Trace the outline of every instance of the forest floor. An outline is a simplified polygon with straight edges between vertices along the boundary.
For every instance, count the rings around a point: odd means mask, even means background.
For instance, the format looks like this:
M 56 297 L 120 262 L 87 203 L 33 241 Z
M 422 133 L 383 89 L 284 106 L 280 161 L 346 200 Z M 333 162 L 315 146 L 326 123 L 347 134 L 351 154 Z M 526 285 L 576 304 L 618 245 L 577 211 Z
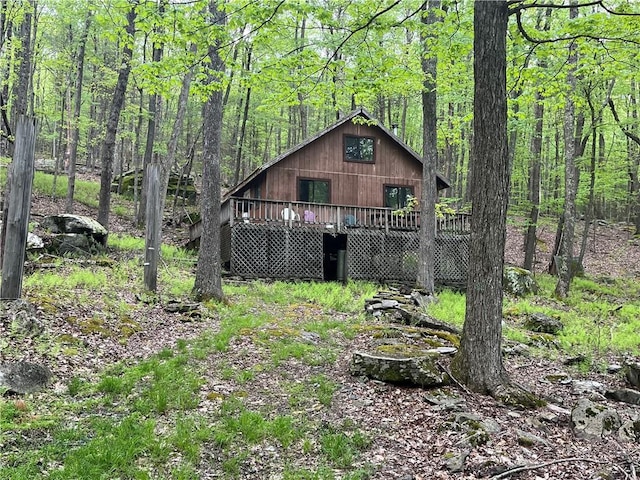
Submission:
M 588 441 L 574 438 L 570 426 L 569 411 L 582 395 L 572 390 L 570 383 L 550 381 L 551 376 L 601 382 L 609 388 L 625 386 L 621 376 L 597 372 L 581 372 L 564 364 L 564 354 L 507 356 L 505 362 L 512 380 L 550 401 L 553 408 L 525 411 L 508 408 L 487 397 L 455 387 L 447 387 L 441 392 L 457 400 L 456 406 L 431 404 L 428 399 L 433 392 L 355 378 L 348 372 L 352 352 L 366 348 L 372 341 L 368 334 L 359 334 L 352 338 L 337 336 L 331 340 L 338 353 L 334 363 L 313 366 L 289 358 L 277 368 L 266 369 L 242 381 L 220 376 L 221 369 L 231 367 L 234 371 L 259 372 L 255 367 L 263 360 L 264 350 L 249 336 L 235 337 L 224 353 L 204 359 L 207 376 L 198 413 L 214 415 L 219 406 L 208 391 L 226 395 L 242 390 L 247 408 L 259 409 L 267 405 L 276 409 L 289 409 L 284 379 L 303 379 L 321 375 L 337 386 L 330 405 L 302 405 L 298 413 L 317 425 L 329 425 L 361 429 L 372 439 L 347 471 L 333 467 L 335 478 L 399 479 L 404 480 L 498 478 L 529 479 L 636 479 L 640 467 L 640 444 L 624 442 L 614 437 Z M 52 359 L 49 353 L 37 349 L 37 338 L 25 338 L 20 359 L 43 362 L 49 365 L 55 377 L 52 391 L 41 395 L 62 395 L 72 377 L 96 378 L 105 367 L 121 361 L 136 362 L 165 348 L 175 348 L 176 339 L 192 340 L 208 330 L 220 328 L 221 319 L 204 322 L 188 322 L 158 306 L 149 308 L 140 321 L 145 327 L 126 341 L 104 335 L 84 335 L 68 322 L 56 317 L 48 320 L 49 334 L 83 336 L 84 353 Z M 632 277 L 640 280 L 640 242 L 626 225 L 601 224 L 590 235 L 584 263 L 587 275 L 597 277 Z M 236 478 L 273 480 L 283 478 L 283 462 L 312 472 L 318 459 L 294 443 L 286 454 L 267 443 L 251 447 L 242 461 Z M 473 447 L 455 419 L 460 410 L 491 421 L 497 427 L 488 440 Z M 286 318 L 294 324 L 320 314 L 313 305 L 263 303 L 251 311 L 268 311 L 275 318 Z M 229 478 L 220 468 L 225 453 L 215 446 L 203 450 L 197 469 L 200 479 Z M 520 264 L 522 256 L 522 228 L 514 221 L 509 224 L 506 263 Z M 549 223 L 540 227 L 537 271 L 544 271 L 555 236 L 554 227 Z M 36 196 L 32 208 L 33 217 L 62 212 L 64 201 L 54 201 L 44 196 Z M 96 306 L 79 304 L 70 296 L 65 315 L 79 317 L 91 315 Z M 111 216 L 111 231 L 141 236 L 128 219 Z M 165 230 L 165 242 L 180 245 L 187 241 L 186 229 Z M 614 407 L 626 418 L 639 419 L 633 407 L 615 403 Z M 465 459 L 462 471 L 453 472 L 446 462 L 458 456 Z M 95 217 L 96 211 L 78 204 L 76 213 Z M 521 472 L 500 476 L 501 470 L 525 466 Z M 124 300 L 139 304 L 132 292 L 122 292 Z M 533 442 L 522 442 L 522 431 L 536 436 Z M 290 478 L 326 479 L 333 476 L 308 475 Z M 0 351 L 0 361 L 14 359 L 10 353 Z M 621 363 L 623 358 L 604 358 L 605 363 Z M 348 472 L 369 472 L 359 477 Z M 343 318 L 344 313 L 335 313 L 336 320 Z M 0 338 L 6 334 L 0 325 Z M 36 403 L 38 393 L 30 401 Z

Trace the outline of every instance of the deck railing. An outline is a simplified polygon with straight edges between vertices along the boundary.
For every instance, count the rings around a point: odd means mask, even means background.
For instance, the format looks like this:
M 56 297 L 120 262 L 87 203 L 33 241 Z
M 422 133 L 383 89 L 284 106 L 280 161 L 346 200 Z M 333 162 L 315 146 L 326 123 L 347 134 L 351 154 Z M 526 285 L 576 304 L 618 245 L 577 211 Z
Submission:
M 396 212 L 389 208 L 363 207 L 303 202 L 294 202 L 232 197 L 223 203 L 221 213 L 221 224 L 229 223 L 231 225 L 238 222 L 251 223 L 277 223 L 291 226 L 316 226 L 337 231 L 355 227 L 390 230 L 418 230 L 420 226 L 420 211 Z M 454 214 L 436 218 L 436 230 L 461 233 L 470 232 L 470 214 Z

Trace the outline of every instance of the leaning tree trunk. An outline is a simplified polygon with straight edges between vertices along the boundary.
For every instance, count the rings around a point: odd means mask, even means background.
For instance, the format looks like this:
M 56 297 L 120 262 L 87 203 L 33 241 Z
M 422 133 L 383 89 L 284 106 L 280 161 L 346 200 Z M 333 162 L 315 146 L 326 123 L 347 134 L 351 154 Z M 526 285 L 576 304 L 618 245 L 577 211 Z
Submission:
M 97 221 L 108 230 L 110 209 L 111 187 L 116 136 L 121 111 L 124 104 L 126 89 L 131 68 L 132 48 L 132 41 L 135 31 L 136 8 L 132 3 L 127 14 L 126 35 L 131 38 L 124 42 L 122 61 L 110 107 L 106 130 L 100 154 L 102 167 Z
M 79 123 L 82 101 L 82 93 L 85 51 L 86 44 L 92 16 L 91 12 L 86 13 L 84 28 L 79 43 L 77 58 L 77 65 L 74 106 L 72 136 L 69 147 L 69 161 L 68 178 L 67 193 L 65 209 L 66 213 L 73 213 L 73 202 L 75 186 L 77 153 L 79 138 Z
M 194 295 L 200 299 L 223 299 L 221 280 L 220 249 L 220 175 L 221 145 L 223 110 L 223 96 L 220 89 L 215 89 L 210 95 L 205 105 L 203 114 L 204 130 L 203 164 L 201 210 L 202 214 L 202 232 L 194 288 Z M 220 43 L 218 39 L 214 44 L 208 46 L 208 54 L 211 72 L 209 76 L 209 82 L 220 82 L 220 73 L 224 72 L 224 64 L 219 53 Z M 217 9 L 216 0 L 211 0 L 209 6 L 209 11 L 212 26 L 219 26 L 224 24 L 224 14 Z
M 422 62 L 422 68 L 425 78 L 422 92 L 423 114 L 423 141 L 424 157 L 422 175 L 422 193 L 420 205 L 421 215 L 419 254 L 419 266 L 417 280 L 418 286 L 431 295 L 434 291 L 435 239 L 435 207 L 437 194 L 436 175 L 436 167 L 438 159 L 437 146 L 437 102 L 436 83 L 437 57 L 433 51 L 429 51 L 435 36 L 431 31 L 421 40 L 425 51 Z M 423 21 L 427 28 L 435 23 L 439 17 L 436 11 L 440 9 L 440 0 L 430 0 L 423 8 L 429 12 L 423 16 Z

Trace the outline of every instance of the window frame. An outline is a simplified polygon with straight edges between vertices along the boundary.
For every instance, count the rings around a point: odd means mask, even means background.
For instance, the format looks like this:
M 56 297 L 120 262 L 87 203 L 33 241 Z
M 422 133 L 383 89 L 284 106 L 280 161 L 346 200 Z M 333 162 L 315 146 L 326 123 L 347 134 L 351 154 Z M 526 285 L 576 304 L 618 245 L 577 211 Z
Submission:
M 376 137 L 372 136 L 364 135 L 347 134 L 343 134 L 343 146 L 342 150 L 343 154 L 343 160 L 347 162 L 363 164 L 376 164 Z M 349 158 L 347 155 L 347 139 L 354 138 L 360 140 L 362 139 L 371 140 L 372 144 L 372 156 L 370 160 L 368 159 Z M 359 144 L 359 146 L 359 152 L 361 149 Z
M 411 185 L 383 184 L 383 202 L 384 208 L 390 208 L 394 210 L 402 209 L 406 207 L 406 196 L 410 195 L 415 197 L 415 187 Z M 398 205 L 397 207 L 387 206 L 387 188 L 405 189 L 410 191 L 405 196 L 405 205 Z
M 310 203 L 323 203 L 330 204 L 332 196 L 331 195 L 331 180 L 327 178 L 303 177 L 297 177 L 297 192 L 296 198 L 300 201 Z M 309 200 L 302 200 L 301 195 L 302 190 L 301 185 L 303 181 L 312 182 L 323 182 L 327 184 L 327 188 L 328 202 L 320 202 Z

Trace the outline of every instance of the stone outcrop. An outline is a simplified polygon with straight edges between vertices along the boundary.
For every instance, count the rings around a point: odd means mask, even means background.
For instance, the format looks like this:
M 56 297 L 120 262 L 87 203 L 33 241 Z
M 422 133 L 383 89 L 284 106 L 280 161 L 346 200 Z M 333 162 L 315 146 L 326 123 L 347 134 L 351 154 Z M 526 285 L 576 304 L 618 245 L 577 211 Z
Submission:
M 394 355 L 390 354 L 378 353 L 355 352 L 352 357 L 351 368 L 351 374 L 358 376 L 363 376 L 385 382 L 414 385 L 425 388 L 430 388 L 448 384 L 450 380 L 447 374 L 437 365 L 437 361 L 441 354 L 436 351 L 419 353 L 409 351 L 406 355 L 398 354 Z
M 48 250 L 54 253 L 62 255 L 67 254 L 77 254 L 94 253 L 103 249 L 106 245 L 108 232 L 100 223 L 93 219 L 85 216 L 68 214 L 46 216 L 40 223 L 40 227 L 46 230 L 48 235 L 45 239 Z

